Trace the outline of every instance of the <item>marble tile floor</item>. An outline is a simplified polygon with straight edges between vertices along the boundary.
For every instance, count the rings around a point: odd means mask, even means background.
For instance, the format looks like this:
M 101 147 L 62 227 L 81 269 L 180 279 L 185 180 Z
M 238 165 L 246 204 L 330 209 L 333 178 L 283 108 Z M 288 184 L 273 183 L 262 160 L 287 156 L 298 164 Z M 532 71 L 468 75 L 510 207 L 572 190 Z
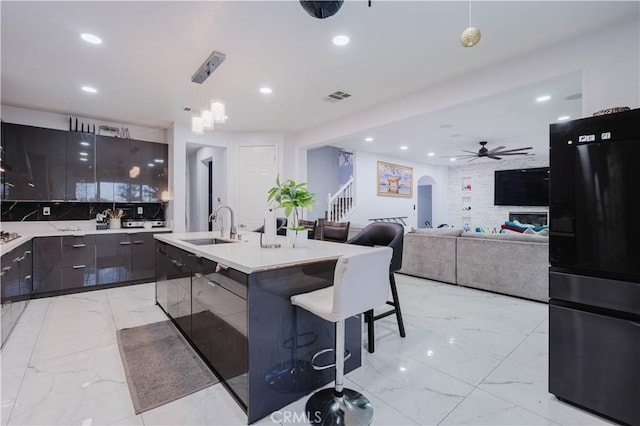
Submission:
M 394 316 L 376 322 L 376 353 L 363 352 L 363 366 L 347 375 L 345 385 L 363 392 L 374 403 L 374 425 L 462 425 L 546 425 L 551 424 L 584 425 L 609 424 L 606 420 L 561 402 L 547 392 L 548 334 L 547 305 L 402 275 L 396 275 L 408 338 L 399 338 Z M 31 301 L 1 353 L 1 412 L 3 425 L 246 425 L 246 415 L 219 384 L 139 415 L 134 413 L 115 337 L 115 330 L 164 320 L 165 316 L 154 303 L 155 285 L 150 283 Z M 304 424 L 305 397 L 259 421 L 261 425 Z

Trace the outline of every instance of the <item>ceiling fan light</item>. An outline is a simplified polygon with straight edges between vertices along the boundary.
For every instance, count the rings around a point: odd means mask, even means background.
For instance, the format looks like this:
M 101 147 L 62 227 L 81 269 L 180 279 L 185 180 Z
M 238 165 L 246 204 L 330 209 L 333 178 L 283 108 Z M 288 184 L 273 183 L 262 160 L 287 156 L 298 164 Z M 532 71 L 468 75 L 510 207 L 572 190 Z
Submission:
M 463 31 L 461 35 L 460 39 L 462 46 L 467 47 L 472 47 L 476 45 L 480 41 L 481 35 L 479 28 L 475 27 L 469 27 Z

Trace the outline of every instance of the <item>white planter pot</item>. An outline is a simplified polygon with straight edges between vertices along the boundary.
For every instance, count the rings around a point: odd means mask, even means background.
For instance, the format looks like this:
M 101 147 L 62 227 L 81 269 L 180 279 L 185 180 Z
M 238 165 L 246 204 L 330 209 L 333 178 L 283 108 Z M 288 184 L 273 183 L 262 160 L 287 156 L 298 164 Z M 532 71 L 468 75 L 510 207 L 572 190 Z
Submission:
M 121 220 L 119 219 L 109 219 L 109 228 L 112 229 L 120 229 L 121 227 Z
M 300 248 L 307 247 L 308 239 L 308 230 L 294 231 L 287 228 L 287 236 L 289 240 L 292 244 L 294 248 Z

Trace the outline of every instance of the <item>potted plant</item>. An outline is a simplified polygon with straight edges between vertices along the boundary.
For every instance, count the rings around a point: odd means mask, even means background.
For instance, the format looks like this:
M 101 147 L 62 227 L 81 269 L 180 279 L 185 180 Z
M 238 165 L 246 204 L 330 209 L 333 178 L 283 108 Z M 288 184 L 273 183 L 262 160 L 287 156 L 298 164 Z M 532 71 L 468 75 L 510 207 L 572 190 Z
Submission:
M 284 212 L 287 219 L 293 212 L 293 224 L 287 228 L 294 234 L 294 247 L 302 247 L 306 246 L 308 231 L 306 227 L 298 225 L 301 218 L 302 209 L 307 209 L 311 207 L 316 203 L 315 194 L 309 191 L 305 182 L 299 183 L 289 179 L 281 183 L 278 175 L 275 186 L 268 190 L 268 203 L 275 202 L 277 208 L 284 208 Z

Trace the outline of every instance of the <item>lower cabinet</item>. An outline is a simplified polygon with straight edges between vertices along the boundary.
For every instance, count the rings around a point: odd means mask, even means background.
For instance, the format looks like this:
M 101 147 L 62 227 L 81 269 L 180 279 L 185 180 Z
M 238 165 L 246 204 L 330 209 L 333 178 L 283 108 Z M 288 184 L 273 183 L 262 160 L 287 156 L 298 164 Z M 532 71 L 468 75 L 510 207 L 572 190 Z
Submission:
M 4 343 L 26 306 L 30 297 L 32 289 L 32 243 L 29 241 L 2 255 L 1 262 L 0 278 L 1 294 L 1 318 L 2 338 L 1 343 Z
M 98 286 L 134 282 L 153 281 L 155 274 L 154 238 L 152 232 L 141 232 L 139 233 L 120 233 L 59 236 L 34 238 L 33 243 L 34 261 L 33 276 L 34 274 L 33 293 L 39 296 L 62 294 L 66 291 L 76 291 Z
M 181 252 L 173 250 L 173 248 L 164 243 L 157 242 L 156 259 L 156 263 L 158 271 L 156 277 L 156 301 L 169 317 L 172 318 L 185 335 L 191 337 L 191 300 L 192 272 L 184 260 Z
M 246 403 L 248 399 L 247 385 L 248 359 L 246 281 L 242 282 L 245 275 L 224 267 L 217 263 L 197 256 L 162 242 L 156 241 L 156 302 L 177 325 L 205 360 L 235 393 Z

